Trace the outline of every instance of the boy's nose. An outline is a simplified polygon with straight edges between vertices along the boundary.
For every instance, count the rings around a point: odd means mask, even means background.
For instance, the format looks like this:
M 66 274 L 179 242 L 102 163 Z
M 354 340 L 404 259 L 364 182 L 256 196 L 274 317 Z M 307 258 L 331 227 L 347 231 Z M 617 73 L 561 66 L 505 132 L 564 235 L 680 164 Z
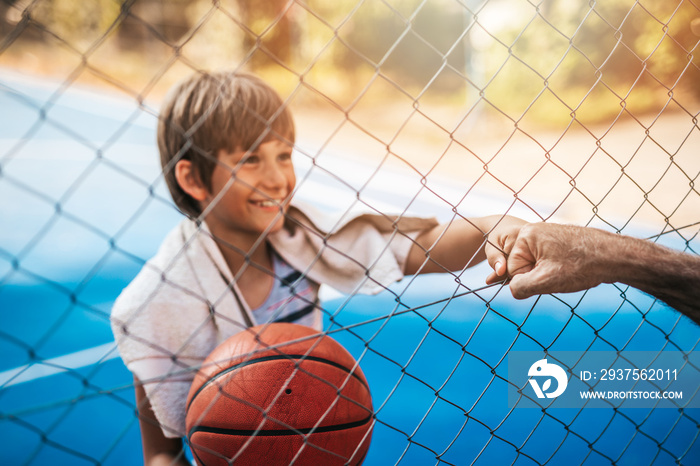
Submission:
M 265 169 L 263 174 L 262 185 L 268 188 L 272 188 L 279 189 L 285 187 L 287 183 L 287 179 L 283 170 L 278 164 L 274 163 L 266 164 Z

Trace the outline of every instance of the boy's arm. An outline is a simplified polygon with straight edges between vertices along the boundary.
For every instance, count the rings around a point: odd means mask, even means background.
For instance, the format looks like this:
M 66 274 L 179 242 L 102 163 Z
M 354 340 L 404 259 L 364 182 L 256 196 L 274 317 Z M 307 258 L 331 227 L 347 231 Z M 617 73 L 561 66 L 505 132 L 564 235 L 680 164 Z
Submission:
M 441 273 L 460 270 L 478 264 L 486 258 L 491 266 L 496 272 L 493 276 L 504 277 L 506 273 L 506 257 L 503 252 L 509 250 L 516 239 L 520 228 L 527 223 L 515 217 L 494 215 L 480 218 L 457 218 L 449 223 L 439 225 L 419 235 L 409 252 L 404 270 L 407 275 L 419 273 Z
M 134 379 L 136 401 L 139 411 L 139 417 L 143 449 L 144 463 L 147 466 L 158 466 L 162 465 L 175 466 L 192 466 L 185 456 L 182 440 L 178 438 L 167 438 L 163 433 L 153 411 L 142 384 L 136 379 Z

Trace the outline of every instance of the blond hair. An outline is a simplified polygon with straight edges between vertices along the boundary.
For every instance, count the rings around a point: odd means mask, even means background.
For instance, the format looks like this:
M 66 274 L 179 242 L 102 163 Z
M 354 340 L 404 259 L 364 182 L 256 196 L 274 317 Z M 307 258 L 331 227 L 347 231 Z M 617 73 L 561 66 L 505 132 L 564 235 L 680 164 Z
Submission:
M 161 110 L 158 128 L 158 145 L 163 173 L 174 202 L 182 212 L 193 218 L 202 213 L 199 203 L 185 192 L 176 180 L 175 165 L 180 160 L 190 160 L 195 173 L 206 188 L 211 190 L 211 175 L 217 163 L 217 155 L 222 148 L 228 152 L 253 149 L 260 144 L 277 137 L 294 143 L 294 125 L 291 113 L 278 94 L 267 84 L 253 75 L 229 71 L 212 73 L 198 73 L 174 86 L 167 95 Z

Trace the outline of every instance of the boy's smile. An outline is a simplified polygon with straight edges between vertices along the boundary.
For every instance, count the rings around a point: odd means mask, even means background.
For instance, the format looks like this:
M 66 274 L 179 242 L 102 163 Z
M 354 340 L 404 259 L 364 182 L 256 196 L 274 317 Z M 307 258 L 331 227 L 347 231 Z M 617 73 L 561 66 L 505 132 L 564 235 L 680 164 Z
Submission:
M 212 173 L 211 184 L 211 193 L 206 200 L 203 207 L 209 210 L 206 220 L 211 232 L 216 236 L 234 243 L 256 241 L 261 234 L 274 232 L 280 230 L 284 223 L 284 216 L 296 184 L 296 178 L 292 161 L 292 145 L 276 138 L 259 145 L 256 149 L 249 151 L 240 149 L 230 153 L 224 150 L 220 150 L 217 158 L 218 162 Z

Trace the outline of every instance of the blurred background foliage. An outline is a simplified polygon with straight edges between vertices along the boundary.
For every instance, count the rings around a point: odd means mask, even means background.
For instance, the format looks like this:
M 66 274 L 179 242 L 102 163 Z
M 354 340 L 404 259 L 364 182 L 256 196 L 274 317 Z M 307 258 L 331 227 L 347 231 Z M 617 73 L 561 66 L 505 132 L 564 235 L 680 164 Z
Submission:
M 286 95 L 302 87 L 313 92 L 300 100 L 309 106 L 318 100 L 345 111 L 365 99 L 382 106 L 397 98 L 409 98 L 414 105 L 479 106 L 481 111 L 498 113 L 517 123 L 525 115 L 543 125 L 575 119 L 585 124 L 621 115 L 658 111 L 672 101 L 696 101 L 700 93 L 700 59 L 697 52 L 700 9 L 692 0 L 527 1 L 523 0 L 265 0 L 128 0 L 122 3 L 112 0 L 1 0 L 0 5 L 0 64 L 77 81 L 106 82 L 143 97 L 161 93 L 182 75 L 176 68 L 183 65 L 198 69 L 239 67 L 261 74 Z

